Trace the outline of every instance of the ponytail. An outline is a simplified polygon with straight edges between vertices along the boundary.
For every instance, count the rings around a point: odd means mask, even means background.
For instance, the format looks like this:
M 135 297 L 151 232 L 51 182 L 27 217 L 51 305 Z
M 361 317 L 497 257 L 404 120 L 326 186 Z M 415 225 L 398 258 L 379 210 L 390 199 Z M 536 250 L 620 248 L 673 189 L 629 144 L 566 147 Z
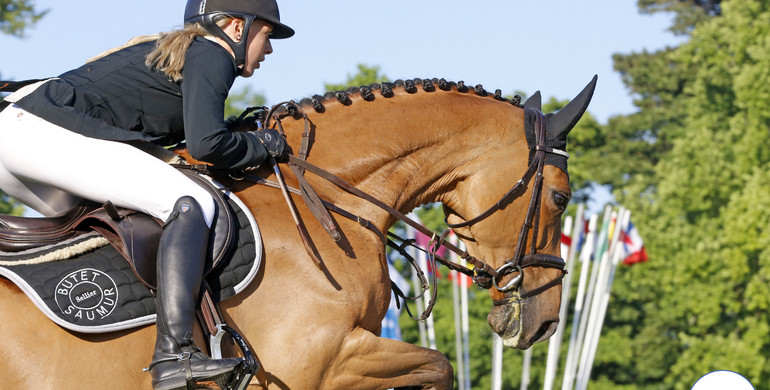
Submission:
M 182 71 L 184 64 L 186 52 L 193 40 L 199 36 L 207 36 L 211 35 L 200 23 L 193 23 L 191 24 L 186 24 L 183 29 L 160 34 L 157 39 L 155 47 L 146 57 L 146 65 L 154 69 L 161 71 L 174 81 L 178 82 L 182 80 Z M 228 16 L 215 19 L 216 24 L 222 28 L 226 26 L 232 18 Z

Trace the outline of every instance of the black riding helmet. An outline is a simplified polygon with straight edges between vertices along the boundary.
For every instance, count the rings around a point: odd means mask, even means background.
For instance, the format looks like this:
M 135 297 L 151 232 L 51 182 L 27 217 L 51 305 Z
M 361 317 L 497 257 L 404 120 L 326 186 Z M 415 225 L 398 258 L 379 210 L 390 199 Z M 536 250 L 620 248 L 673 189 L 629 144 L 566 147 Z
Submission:
M 293 29 L 281 23 L 278 7 L 276 0 L 188 0 L 186 5 L 184 19 L 184 23 L 201 23 L 208 32 L 224 40 L 231 48 L 235 55 L 236 63 L 239 68 L 245 64 L 245 59 L 247 39 L 251 25 L 255 19 L 260 19 L 272 25 L 273 29 L 270 39 L 282 39 L 291 37 L 295 33 Z M 214 19 L 221 15 L 227 15 L 244 19 L 243 38 L 238 42 L 233 41 L 224 31 L 217 26 Z

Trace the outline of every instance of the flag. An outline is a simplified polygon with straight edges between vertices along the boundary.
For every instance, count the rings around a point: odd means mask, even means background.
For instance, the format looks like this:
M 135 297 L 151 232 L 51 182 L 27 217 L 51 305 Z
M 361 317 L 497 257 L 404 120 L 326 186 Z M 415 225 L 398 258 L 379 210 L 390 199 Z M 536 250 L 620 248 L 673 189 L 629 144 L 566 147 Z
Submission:
M 587 233 L 589 228 L 589 221 L 586 219 L 581 219 L 583 220 L 575 222 L 581 226 L 577 230 L 577 239 L 574 238 L 569 235 L 573 231 L 566 232 L 563 228 L 561 236 L 561 244 L 571 248 L 574 240 L 576 246 L 575 249 L 575 253 L 579 253 L 581 251 L 582 247 L 585 242 Z
M 630 266 L 636 263 L 649 261 L 645 250 L 642 239 L 633 223 L 629 222 L 627 229 L 621 233 L 620 239 L 622 243 L 622 247 L 623 253 L 621 253 L 623 264 Z

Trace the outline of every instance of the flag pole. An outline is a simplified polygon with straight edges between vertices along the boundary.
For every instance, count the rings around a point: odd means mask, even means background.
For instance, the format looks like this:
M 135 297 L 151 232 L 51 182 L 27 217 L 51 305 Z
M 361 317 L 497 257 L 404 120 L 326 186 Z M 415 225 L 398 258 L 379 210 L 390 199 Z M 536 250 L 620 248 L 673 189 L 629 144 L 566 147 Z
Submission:
M 574 260 L 583 226 L 583 220 L 584 204 L 578 204 L 574 225 L 571 216 L 565 217 L 564 231 L 570 234 L 570 242 L 562 246 L 562 257 L 567 260 L 567 272 L 562 284 L 562 293 L 559 320 L 559 325 L 555 333 L 549 340 L 549 344 L 543 390 L 551 390 L 553 386 L 560 359 L 559 360 L 563 336 L 566 325 L 570 299 L 572 277 L 572 273 L 574 269 Z
M 461 309 L 461 325 L 463 340 L 463 351 L 465 364 L 464 369 L 465 386 L 466 390 L 471 390 L 470 361 L 469 332 L 469 316 L 468 293 L 469 283 L 470 279 L 464 275 L 459 275 L 460 281 L 461 293 L 460 297 Z M 467 260 L 464 258 L 460 258 L 460 265 L 467 268 Z M 465 245 L 461 242 L 457 242 L 457 246 L 462 250 L 465 250 Z M 456 241 L 459 241 L 456 235 L 453 235 Z
M 455 345 L 457 378 L 458 390 L 470 390 L 465 387 L 465 359 L 461 312 L 462 312 L 460 293 L 460 287 L 458 278 L 460 274 L 453 269 L 450 273 L 451 277 L 452 290 L 454 314 L 455 334 Z M 449 242 L 457 246 L 457 238 L 453 233 L 449 238 Z M 457 256 L 455 255 L 455 261 Z
M 591 340 L 591 344 L 587 346 L 588 350 L 586 365 L 582 370 L 584 374 L 583 386 L 579 389 L 586 390 L 595 357 L 601 332 L 609 303 L 611 289 L 617 267 L 620 260 L 621 250 L 619 250 L 621 234 L 627 229 L 630 219 L 630 211 L 621 207 L 613 236 L 612 250 L 609 254 L 611 261 L 607 278 L 604 290 L 600 298 L 596 320 L 596 324 L 593 330 L 594 334 Z
M 457 276 L 457 271 L 452 270 L 450 274 L 452 278 L 452 290 L 454 315 L 455 331 L 455 344 L 456 362 L 457 376 L 458 390 L 466 390 L 464 386 L 464 360 L 461 321 L 459 290 L 459 286 L 455 283 Z
M 584 304 L 586 285 L 591 268 L 591 255 L 594 249 L 596 238 L 596 234 L 598 215 L 592 214 L 589 220 L 585 241 L 579 258 L 581 263 L 580 274 L 576 295 L 572 326 L 562 385 L 562 390 L 571 390 L 573 386 L 577 361 L 579 354 L 581 340 L 578 339 L 578 331 Z
M 532 365 L 532 346 L 524 350 L 524 358 L 522 363 L 521 372 L 521 390 L 526 390 L 529 385 L 529 370 Z
M 595 282 L 591 294 L 590 310 L 588 310 L 587 322 L 585 328 L 576 380 L 576 390 L 580 390 L 587 386 L 587 378 L 585 378 L 585 366 L 587 362 L 589 351 L 589 346 L 591 345 L 599 309 L 599 301 L 606 284 L 606 277 L 610 264 L 609 250 L 611 249 L 612 233 L 614 224 L 613 220 L 617 220 L 618 213 L 608 208 L 609 212 L 609 220 L 605 214 L 605 221 L 607 224 L 603 226 L 601 237 L 600 244 L 596 253 L 600 260 L 597 269 Z
M 587 336 L 587 332 L 592 309 L 594 292 L 596 288 L 597 280 L 601 271 L 601 255 L 606 248 L 607 238 L 612 211 L 609 205 L 605 207 L 602 224 L 602 226 L 597 236 L 595 250 L 592 257 L 590 278 L 583 303 L 582 313 L 578 330 L 577 343 L 577 349 L 574 356 L 574 360 L 575 367 L 578 367 L 579 357 L 582 357 L 582 352 Z M 576 373 L 576 379 L 580 379 L 577 377 L 579 370 Z M 568 384 L 572 389 L 572 383 Z
M 492 383 L 491 390 L 502 390 L 502 366 L 503 344 L 502 338 L 496 333 L 492 332 L 493 339 L 492 358 Z

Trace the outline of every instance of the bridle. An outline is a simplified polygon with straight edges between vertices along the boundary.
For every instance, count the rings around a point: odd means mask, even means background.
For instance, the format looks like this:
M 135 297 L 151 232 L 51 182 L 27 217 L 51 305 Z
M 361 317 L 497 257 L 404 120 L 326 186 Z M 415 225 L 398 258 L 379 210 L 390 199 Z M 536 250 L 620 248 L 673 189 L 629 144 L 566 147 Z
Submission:
M 485 271 L 491 276 L 485 287 L 475 276 L 474 281 L 482 287 L 489 288 L 493 286 L 499 291 L 504 293 L 520 287 L 523 281 L 523 269 L 530 267 L 553 268 L 561 270 L 560 276 L 537 288 L 520 294 L 518 299 L 523 299 L 530 296 L 536 295 L 560 283 L 566 272 L 565 267 L 567 263 L 560 257 L 537 253 L 537 240 L 539 228 L 539 219 L 541 203 L 544 165 L 546 153 L 556 154 L 568 158 L 569 156 L 566 152 L 546 146 L 546 123 L 544 115 L 539 110 L 528 108 L 528 112 L 535 115 L 534 129 L 535 135 L 534 157 L 523 176 L 498 202 L 481 214 L 464 222 L 452 224 L 447 221 L 447 226 L 451 229 L 468 227 L 484 220 L 505 207 L 518 197 L 522 196 L 529 182 L 534 178 L 532 194 L 524 222 L 519 233 L 513 257 L 507 260 L 499 268 Z M 514 272 L 519 274 L 503 286 L 499 285 L 500 279 Z M 532 229 L 532 238 L 529 253 L 524 255 L 526 238 Z
M 333 174 L 305 161 L 310 146 L 309 137 L 309 119 L 295 102 L 287 102 L 276 105 L 268 111 L 263 127 L 269 127 L 272 118 L 280 132 L 284 134 L 279 116 L 288 113 L 292 116 L 302 115 L 305 121 L 303 140 L 298 156 L 289 155 L 288 164 L 299 181 L 301 189 L 290 188 L 284 183 L 282 174 L 276 162 L 272 161 L 273 171 L 278 179 L 278 183 L 250 174 L 229 172 L 231 179 L 248 181 L 282 189 L 295 219 L 297 214 L 294 204 L 289 198 L 289 192 L 302 195 L 303 199 L 324 228 L 335 240 L 339 240 L 339 233 L 327 211 L 331 210 L 380 234 L 367 220 L 347 212 L 331 203 L 320 199 L 304 177 L 305 171 L 312 172 L 343 190 L 376 206 L 420 232 L 431 238 L 429 253 L 447 267 L 471 277 L 478 286 L 485 289 L 495 288 L 504 294 L 520 287 L 523 281 L 523 269 L 530 267 L 552 268 L 562 270 L 561 274 L 546 284 L 518 295 L 519 300 L 536 295 L 559 284 L 566 273 L 564 260 L 560 257 L 538 253 L 536 245 L 539 227 L 539 214 L 542 194 L 543 174 L 546 154 L 553 154 L 568 158 L 568 153 L 547 146 L 546 121 L 544 115 L 538 109 L 526 108 L 526 112 L 534 116 L 535 145 L 531 147 L 534 154 L 527 170 L 519 181 L 494 205 L 476 217 L 457 224 L 446 223 L 450 229 L 467 227 L 482 221 L 523 195 L 530 181 L 534 178 L 532 194 L 524 223 L 519 234 L 514 256 L 503 263 L 497 270 L 446 240 L 449 230 L 439 237 L 433 232 L 382 201 L 362 191 Z M 434 254 L 442 246 L 474 266 L 473 270 L 439 257 Z M 302 223 L 295 221 L 308 253 L 318 262 L 309 243 L 310 239 Z M 524 255 L 526 239 L 531 229 L 533 233 L 529 253 Z M 519 274 L 503 286 L 499 285 L 501 279 L 515 272 Z M 195 165 L 195 169 L 211 174 L 212 167 Z M 281 106 L 286 109 L 281 115 L 277 113 Z

